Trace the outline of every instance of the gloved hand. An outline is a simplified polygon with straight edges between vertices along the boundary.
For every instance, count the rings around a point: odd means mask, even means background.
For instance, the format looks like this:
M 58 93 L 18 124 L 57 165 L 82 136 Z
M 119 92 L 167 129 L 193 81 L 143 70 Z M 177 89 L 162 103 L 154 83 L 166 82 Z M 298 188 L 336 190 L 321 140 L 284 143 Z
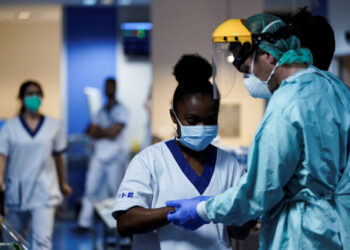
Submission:
M 175 212 L 169 212 L 167 216 L 168 221 L 184 229 L 193 231 L 197 229 L 203 225 L 209 223 L 200 218 L 197 212 L 196 208 L 198 204 L 198 203 L 207 198 L 199 198 L 202 197 L 207 197 L 205 196 L 199 196 L 201 197 L 196 197 L 191 199 L 187 199 L 167 201 L 166 204 L 169 207 L 173 207 L 175 208 Z

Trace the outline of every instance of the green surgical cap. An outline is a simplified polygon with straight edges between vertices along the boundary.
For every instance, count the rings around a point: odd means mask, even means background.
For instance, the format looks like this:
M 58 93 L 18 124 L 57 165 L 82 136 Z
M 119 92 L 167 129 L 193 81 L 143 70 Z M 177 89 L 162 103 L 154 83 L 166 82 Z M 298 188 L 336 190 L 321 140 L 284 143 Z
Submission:
M 301 48 L 299 39 L 295 35 L 285 39 L 279 39 L 275 44 L 264 41 L 260 42 L 259 47 L 273 56 L 278 61 L 280 65 L 285 64 L 296 63 L 300 63 L 313 64 L 313 58 L 311 53 L 309 49 L 305 48 Z M 257 14 L 250 17 L 245 20 L 244 24 L 252 34 L 257 34 L 265 32 L 275 33 L 278 30 L 287 25 L 281 19 L 276 16 L 269 14 L 263 14 Z

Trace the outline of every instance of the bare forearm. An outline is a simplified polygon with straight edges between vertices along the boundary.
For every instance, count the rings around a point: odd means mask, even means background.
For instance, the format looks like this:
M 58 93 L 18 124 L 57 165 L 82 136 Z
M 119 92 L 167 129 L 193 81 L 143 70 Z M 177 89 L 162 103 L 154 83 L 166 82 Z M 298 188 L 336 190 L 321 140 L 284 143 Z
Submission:
M 174 209 L 169 207 L 165 207 L 154 209 L 147 209 L 140 207 L 134 207 L 125 212 L 121 213 L 117 215 L 117 223 L 118 231 L 122 236 L 128 235 L 145 233 L 150 232 L 163 226 L 169 223 L 167 219 L 167 214 Z
M 71 187 L 70 187 L 66 181 L 66 176 L 64 162 L 63 156 L 61 153 L 60 155 L 56 155 L 55 158 L 56 167 L 58 178 L 60 188 L 63 195 L 67 197 L 67 196 L 71 195 L 72 191 Z
M 103 138 L 114 139 L 118 136 L 122 129 L 123 128 L 119 128 L 112 127 L 105 129 L 101 129 L 99 130 L 99 134 L 100 138 Z
M 95 125 L 93 125 L 89 128 L 88 133 L 90 136 L 96 139 L 103 139 L 101 138 L 113 139 L 117 137 L 120 133 L 124 127 L 124 125 L 118 124 L 117 124 L 105 129 L 99 127 Z
M 55 162 L 58 178 L 58 179 L 60 186 L 64 183 L 66 182 L 66 177 L 64 163 L 63 155 L 61 154 L 54 156 Z
M 4 189 L 4 176 L 6 167 L 7 157 L 3 155 L 0 155 L 0 189 Z

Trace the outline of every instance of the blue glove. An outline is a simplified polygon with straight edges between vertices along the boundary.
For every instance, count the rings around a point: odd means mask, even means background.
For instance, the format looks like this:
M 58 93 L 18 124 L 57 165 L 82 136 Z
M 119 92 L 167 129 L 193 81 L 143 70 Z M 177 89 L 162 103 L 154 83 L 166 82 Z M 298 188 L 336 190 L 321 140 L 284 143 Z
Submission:
M 175 212 L 169 212 L 167 216 L 168 221 L 184 229 L 193 231 L 197 229 L 203 225 L 209 223 L 200 218 L 197 212 L 196 208 L 198 204 L 199 203 L 203 200 L 211 198 L 212 197 L 206 198 L 194 197 L 196 198 L 189 199 L 177 200 L 167 201 L 166 204 L 169 207 L 173 207 L 175 208 Z M 203 197 L 207 197 L 205 196 L 200 196 Z

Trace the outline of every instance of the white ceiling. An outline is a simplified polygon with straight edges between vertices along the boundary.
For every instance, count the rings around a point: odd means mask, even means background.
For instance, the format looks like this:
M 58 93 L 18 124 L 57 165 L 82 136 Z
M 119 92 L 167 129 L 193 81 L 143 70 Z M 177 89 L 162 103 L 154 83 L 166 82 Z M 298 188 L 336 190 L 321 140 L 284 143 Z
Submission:
M 0 0 L 0 23 L 4 23 L 31 22 L 44 22 L 59 21 L 62 15 L 61 10 L 61 6 L 84 6 L 86 2 L 90 2 L 97 3 L 92 6 L 116 6 L 129 8 L 130 7 L 134 8 L 141 7 L 148 7 L 150 0 Z
M 44 5 L 46 6 L 40 5 L 12 5 L 10 6 L 0 6 L 0 23 L 4 23 L 23 22 L 23 21 L 30 22 L 46 22 L 57 21 L 61 19 L 61 7 L 58 5 Z M 24 17 L 21 20 L 21 16 Z
M 0 0 L 0 5 L 79 5 L 87 5 L 84 3 L 89 2 L 95 2 L 97 6 L 98 5 L 118 5 L 122 6 L 135 5 L 148 5 L 150 4 L 150 0 Z
M 268 12 L 277 13 L 293 13 L 297 12 L 299 8 L 302 8 L 306 6 L 310 6 L 311 2 L 311 0 L 263 0 L 264 4 L 264 10 Z M 319 0 L 312 0 L 314 5 L 315 4 L 319 4 L 317 3 L 321 1 Z

